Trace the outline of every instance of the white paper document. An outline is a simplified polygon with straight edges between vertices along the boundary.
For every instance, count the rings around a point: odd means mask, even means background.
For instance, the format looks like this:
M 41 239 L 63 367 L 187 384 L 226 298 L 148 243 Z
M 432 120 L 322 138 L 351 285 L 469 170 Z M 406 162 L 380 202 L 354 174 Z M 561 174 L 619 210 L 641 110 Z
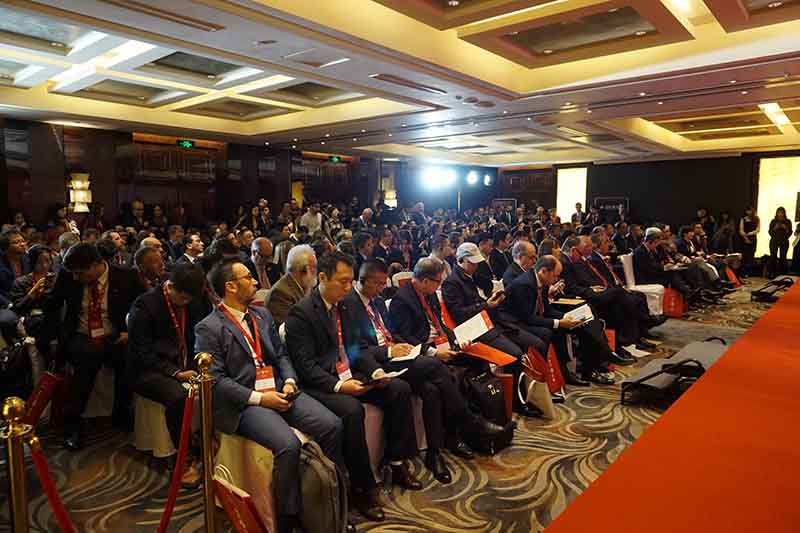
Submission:
M 407 368 L 397 371 L 389 372 L 382 375 L 378 378 L 373 381 L 379 381 L 390 380 L 400 376 L 407 372 Z
M 585 304 L 566 313 L 563 317 L 582 322 L 585 321 L 592 320 L 594 317 L 591 308 Z
M 396 362 L 409 361 L 415 359 L 421 352 L 422 344 L 413 347 L 412 351 L 408 355 L 400 357 L 395 357 L 391 359 L 392 362 Z
M 494 326 L 485 310 L 481 312 L 458 326 L 453 330 L 458 341 L 461 342 L 467 341 L 471 342 L 487 332 Z

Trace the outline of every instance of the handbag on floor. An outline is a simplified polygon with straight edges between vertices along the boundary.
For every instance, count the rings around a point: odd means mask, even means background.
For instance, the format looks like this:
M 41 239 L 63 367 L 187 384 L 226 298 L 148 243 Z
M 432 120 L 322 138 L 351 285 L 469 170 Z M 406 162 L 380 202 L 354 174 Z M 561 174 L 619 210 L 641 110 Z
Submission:
M 334 463 L 327 457 L 317 443 L 309 440 L 303 443 L 300 452 L 300 475 L 303 506 L 302 524 L 305 531 L 340 533 L 345 531 L 347 526 L 348 507 L 347 490 L 344 476 Z
M 477 372 L 473 370 L 465 373 L 462 383 L 464 395 L 471 410 L 498 425 L 505 427 L 505 431 L 490 437 L 478 437 L 468 434 L 463 435 L 465 442 L 474 450 L 481 453 L 492 455 L 509 446 L 513 438 L 514 425 L 508 423 L 505 399 L 501 380 L 488 371 Z

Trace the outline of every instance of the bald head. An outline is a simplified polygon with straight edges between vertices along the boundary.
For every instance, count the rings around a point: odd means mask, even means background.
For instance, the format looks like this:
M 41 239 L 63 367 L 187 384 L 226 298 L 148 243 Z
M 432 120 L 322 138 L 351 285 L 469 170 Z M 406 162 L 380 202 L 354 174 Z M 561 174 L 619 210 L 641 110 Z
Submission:
M 151 248 L 156 250 L 163 255 L 164 249 L 163 251 L 163 246 L 160 240 L 154 237 L 147 237 L 141 241 L 140 245 L 140 249 L 147 248 Z
M 267 263 L 271 262 L 273 253 L 273 246 L 270 240 L 264 237 L 257 237 L 251 244 L 251 256 L 254 263 L 264 265 Z

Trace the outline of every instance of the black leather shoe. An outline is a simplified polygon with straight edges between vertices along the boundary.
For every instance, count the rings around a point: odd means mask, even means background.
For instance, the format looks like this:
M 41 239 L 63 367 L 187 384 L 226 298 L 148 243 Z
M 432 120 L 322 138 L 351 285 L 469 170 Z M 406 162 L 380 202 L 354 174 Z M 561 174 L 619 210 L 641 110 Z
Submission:
M 663 315 L 654 316 L 653 314 L 647 321 L 646 325 L 648 329 L 654 328 L 664 324 L 668 318 Z
M 435 449 L 430 449 L 426 452 L 425 463 L 426 467 L 429 469 L 436 480 L 443 484 L 449 484 L 452 480 L 452 476 L 440 451 Z
M 64 439 L 64 447 L 68 450 L 73 451 L 77 451 L 83 448 L 83 441 L 79 430 L 74 430 L 66 433 Z
M 353 505 L 359 512 L 363 516 L 368 520 L 373 522 L 382 521 L 385 519 L 385 514 L 380 504 L 375 489 L 355 492 L 353 495 Z
M 474 459 L 475 455 L 471 448 L 464 442 L 459 439 L 452 445 L 448 447 L 449 451 L 455 455 L 462 458 L 466 460 L 470 460 Z
M 393 483 L 408 490 L 422 490 L 422 483 L 410 472 L 407 461 L 404 461 L 398 465 L 392 464 L 391 466 Z
M 613 385 L 615 382 L 613 378 L 606 374 L 604 374 L 598 371 L 594 371 L 583 375 L 583 378 L 593 383 L 600 385 Z
M 574 373 L 569 372 L 564 375 L 565 383 L 568 385 L 583 387 L 587 387 L 590 386 L 590 383 L 581 379 Z
M 618 348 L 617 352 L 612 352 L 610 357 L 609 362 L 616 365 L 625 366 L 630 365 L 636 362 L 636 359 L 625 351 L 624 348 Z
M 518 414 L 524 417 L 531 418 L 540 418 L 544 415 L 542 411 L 536 407 L 526 403 L 514 407 L 513 411 Z

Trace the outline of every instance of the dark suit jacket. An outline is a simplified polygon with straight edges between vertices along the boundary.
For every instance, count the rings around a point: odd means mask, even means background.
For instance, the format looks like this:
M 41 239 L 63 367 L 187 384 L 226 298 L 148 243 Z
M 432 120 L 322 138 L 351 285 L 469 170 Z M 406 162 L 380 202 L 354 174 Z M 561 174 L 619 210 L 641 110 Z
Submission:
M 502 278 L 503 285 L 506 290 L 513 281 L 517 277 L 523 274 L 524 272 L 520 266 L 516 262 L 512 261 L 505 271 Z
M 442 285 L 442 297 L 448 311 L 456 324 L 460 324 L 487 308 L 487 303 L 478 293 L 476 282 L 468 277 L 462 269 L 457 266 L 445 280 Z
M 633 256 L 634 267 L 636 283 L 639 285 L 646 284 L 659 284 L 666 285 L 667 281 L 665 275 L 664 267 L 652 253 L 642 244 L 634 251 Z
M 189 263 L 190 261 L 188 257 L 185 253 L 182 253 L 175 261 L 176 264 L 181 263 Z M 197 258 L 194 264 L 200 264 L 200 258 Z
M 594 286 L 604 285 L 604 281 L 608 284 L 601 272 L 602 280 L 595 274 L 587 264 L 587 262 L 582 260 L 573 263 L 569 262 L 569 268 L 565 267 L 561 277 L 565 282 L 567 295 L 574 296 L 588 300 L 593 298 L 596 294 L 591 287 Z
M 359 349 L 348 354 L 349 363 L 356 377 L 369 376 L 376 370 L 389 363 L 388 346 L 379 346 L 376 332 L 360 297 L 354 287 L 343 301 L 346 312 L 342 317 L 343 323 L 347 321 L 358 329 Z M 377 297 L 372 308 L 374 313 L 378 311 L 388 329 L 385 301 L 381 297 Z
M 7 256 L 4 252 L 0 252 L 0 307 L 4 307 L 11 303 L 10 292 L 16 278 L 16 273 Z M 25 275 L 31 272 L 31 266 L 27 254 L 21 255 L 22 275 Z
M 513 261 L 511 255 L 508 251 L 502 252 L 495 248 L 493 248 L 489 256 L 489 263 L 490 263 L 496 279 L 501 279 L 508 267 Z
M 493 286 L 492 282 L 499 274 L 490 270 L 489 264 L 486 260 L 478 264 L 478 267 L 473 277 L 477 286 L 480 287 L 487 298 L 492 294 Z
M 56 329 L 50 331 L 57 334 L 59 342 L 59 349 L 63 349 L 68 339 L 77 332 L 85 286 L 74 280 L 72 274 L 63 269 L 58 274 L 53 289 L 44 303 L 43 308 L 48 324 L 52 324 Z M 111 339 L 118 337 L 120 333 L 127 332 L 126 317 L 135 299 L 144 292 L 144 288 L 141 284 L 135 270 L 109 264 L 108 291 L 108 315 L 113 328 Z M 61 310 L 66 305 L 65 319 L 61 322 Z
M 331 393 L 339 380 L 336 367 L 339 356 L 338 351 L 338 338 L 336 326 L 329 316 L 325 304 L 320 295 L 319 288 L 315 288 L 311 293 L 303 298 L 290 309 L 288 317 L 285 323 L 286 345 L 303 387 L 312 388 Z M 341 301 L 338 305 L 342 320 L 342 331 L 344 347 L 349 360 L 353 361 L 357 360 L 360 347 L 359 329 L 348 311 L 348 303 Z
M 415 346 L 419 344 L 427 343 L 430 331 L 429 321 L 412 283 L 408 283 L 399 289 L 392 299 L 390 305 L 387 324 L 395 341 L 408 343 Z M 447 336 L 452 346 L 455 342 L 455 335 L 443 322 L 438 298 L 435 293 L 425 297 L 432 312 L 439 320 L 443 331 Z
M 278 280 L 268 291 L 264 301 L 265 306 L 271 313 L 275 322 L 279 325 L 285 322 L 288 316 L 290 308 L 302 299 L 305 295 L 298 283 L 287 273 Z
M 155 373 L 171 376 L 181 370 L 179 358 L 179 344 L 177 334 L 171 319 L 161 287 L 159 286 L 144 293 L 134 301 L 128 320 L 129 330 L 129 346 L 127 370 L 132 383 L 146 380 L 148 375 Z M 195 343 L 194 328 L 203 316 L 199 316 L 201 307 L 189 305 L 186 309 L 186 326 L 185 339 L 187 350 L 187 367 L 193 369 L 193 350 Z M 177 319 L 180 320 L 180 309 L 175 309 Z
M 676 243 L 676 248 L 677 252 L 685 256 L 690 257 L 695 257 L 699 248 L 694 245 L 694 243 L 690 243 L 683 239 L 679 239 Z
M 388 249 L 383 248 L 380 244 L 375 244 L 373 251 L 373 257 L 381 259 L 388 264 L 388 261 L 393 252 L 392 248 Z
M 609 287 L 614 287 L 621 286 L 617 282 L 611 270 L 612 267 L 608 264 L 598 252 L 593 251 L 589 259 L 592 264 L 603 276 L 606 280 Z M 620 278 L 621 282 L 622 278 Z
M 618 253 L 621 254 L 626 254 L 631 251 L 631 247 L 629 239 L 625 236 L 621 236 L 616 233 L 610 239 L 614 244 Z
M 209 352 L 213 358 L 210 374 L 214 379 L 213 396 L 214 422 L 217 428 L 226 433 L 234 433 L 238 427 L 242 412 L 247 405 L 251 394 L 255 387 L 256 369 L 249 345 L 239 329 L 219 308 L 215 308 L 210 315 L 197 324 L 195 331 L 195 352 Z M 272 366 L 277 390 L 281 390 L 285 381 L 290 378 L 297 380 L 297 376 L 269 312 L 261 308 L 250 306 L 247 311 L 255 320 L 259 332 L 263 361 Z
M 538 289 L 538 283 L 534 269 L 530 269 L 525 273 L 516 278 L 506 290 L 507 297 L 500 306 L 500 315 L 506 323 L 519 327 L 531 326 L 552 329 L 554 324 L 552 319 L 559 319 L 563 318 L 563 313 L 557 310 L 551 305 L 547 296 L 548 286 L 543 287 L 544 314 L 540 316 L 536 314 Z

